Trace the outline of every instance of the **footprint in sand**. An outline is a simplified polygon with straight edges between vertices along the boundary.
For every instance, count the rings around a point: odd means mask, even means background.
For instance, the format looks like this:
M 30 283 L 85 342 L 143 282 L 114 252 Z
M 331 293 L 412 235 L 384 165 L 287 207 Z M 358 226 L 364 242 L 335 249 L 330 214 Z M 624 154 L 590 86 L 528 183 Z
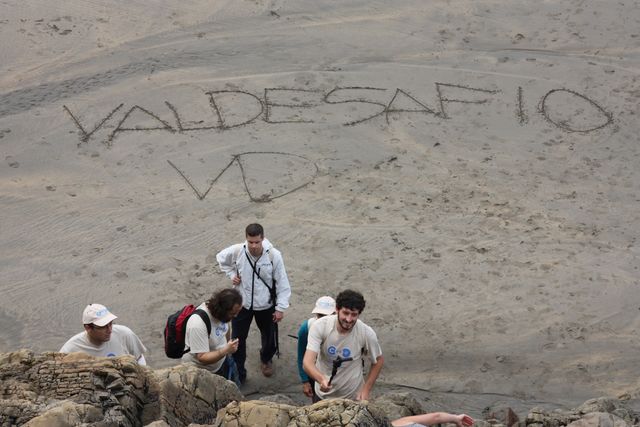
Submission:
M 17 168 L 21 165 L 11 156 L 6 156 L 5 159 L 10 168 Z

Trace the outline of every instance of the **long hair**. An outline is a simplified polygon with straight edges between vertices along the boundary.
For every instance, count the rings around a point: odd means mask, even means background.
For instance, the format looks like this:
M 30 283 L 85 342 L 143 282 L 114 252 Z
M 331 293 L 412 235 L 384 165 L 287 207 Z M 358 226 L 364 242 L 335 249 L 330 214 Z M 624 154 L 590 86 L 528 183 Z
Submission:
M 223 322 L 227 322 L 231 320 L 229 314 L 235 306 L 242 303 L 242 296 L 238 290 L 234 288 L 226 288 L 214 293 L 212 297 L 206 302 L 207 307 L 212 316 L 216 319 Z

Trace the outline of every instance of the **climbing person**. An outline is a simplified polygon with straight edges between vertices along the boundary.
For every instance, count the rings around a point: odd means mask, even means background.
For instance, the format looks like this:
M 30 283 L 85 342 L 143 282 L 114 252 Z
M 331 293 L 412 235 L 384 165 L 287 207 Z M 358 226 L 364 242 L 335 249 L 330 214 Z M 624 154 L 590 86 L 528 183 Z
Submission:
M 456 415 L 443 412 L 435 412 L 433 413 L 428 413 L 417 415 L 404 417 L 394 420 L 390 423 L 395 427 L 420 427 L 429 426 L 437 424 L 454 423 L 459 427 L 468 427 L 473 426 L 474 421 L 470 416 L 463 414 Z
M 81 352 L 98 357 L 113 357 L 125 355 L 132 355 L 140 365 L 146 365 L 144 354 L 147 350 L 139 338 L 132 330 L 125 326 L 112 323 L 118 317 L 112 314 L 104 305 L 92 303 L 86 306 L 83 312 L 82 319 L 84 331 L 75 335 L 64 344 L 59 352 L 64 353 Z
M 315 391 L 320 399 L 335 398 L 345 398 L 357 400 L 368 400 L 372 389 L 384 364 L 384 358 L 374 330 L 358 318 L 366 306 L 364 298 L 358 291 L 344 290 L 336 297 L 336 314 L 324 317 L 315 321 L 310 328 L 307 347 L 303 360 L 303 367 L 308 376 L 316 382 Z M 369 358 L 371 363 L 370 370 L 365 381 L 362 362 L 365 357 Z
M 214 293 L 211 298 L 197 307 L 200 313 L 191 315 L 186 323 L 185 346 L 188 352 L 183 355 L 182 362 L 193 363 L 198 366 L 209 370 L 216 374 L 232 380 L 237 376 L 237 369 L 231 355 L 238 350 L 238 339 L 231 339 L 231 320 L 235 318 L 242 308 L 242 297 L 238 290 L 233 288 L 225 288 Z
M 312 311 L 313 317 L 305 320 L 301 325 L 298 331 L 298 344 L 297 359 L 299 375 L 303 388 L 303 393 L 315 402 L 318 398 L 314 391 L 315 381 L 307 375 L 303 368 L 303 360 L 307 345 L 309 329 L 314 322 L 318 319 L 335 313 L 336 303 L 332 297 L 328 296 L 323 296 L 318 298 Z

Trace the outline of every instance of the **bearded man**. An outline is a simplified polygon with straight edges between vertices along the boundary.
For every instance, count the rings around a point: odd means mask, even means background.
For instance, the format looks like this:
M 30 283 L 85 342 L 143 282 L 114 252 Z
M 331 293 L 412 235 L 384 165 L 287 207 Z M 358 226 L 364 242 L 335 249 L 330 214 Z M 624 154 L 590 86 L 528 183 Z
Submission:
M 303 361 L 303 369 L 315 382 L 315 391 L 319 399 L 338 398 L 345 398 L 357 400 L 367 400 L 383 366 L 384 361 L 375 331 L 358 318 L 365 307 L 365 301 L 361 293 L 351 290 L 344 290 L 336 297 L 336 314 L 317 319 L 310 328 L 306 350 Z M 368 357 L 371 363 L 370 371 L 365 381 L 363 370 L 364 357 Z

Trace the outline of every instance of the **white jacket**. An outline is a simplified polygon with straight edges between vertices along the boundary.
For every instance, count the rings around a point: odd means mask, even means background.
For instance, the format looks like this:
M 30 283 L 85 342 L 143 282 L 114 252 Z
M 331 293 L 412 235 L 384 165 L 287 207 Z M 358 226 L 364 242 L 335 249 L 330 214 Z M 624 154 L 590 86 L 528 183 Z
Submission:
M 228 247 L 218 253 L 216 258 L 222 271 L 231 279 L 238 274 L 242 279 L 239 289 L 243 297 L 243 305 L 245 309 L 265 310 L 271 307 L 269 289 L 255 274 L 247 256 L 251 259 L 251 263 L 256 262 L 247 249 L 247 242 L 236 244 Z M 283 312 L 288 308 L 291 290 L 281 254 L 266 238 L 262 241 L 263 251 L 255 266 L 256 270 L 269 287 L 273 287 L 273 279 L 276 279 L 276 310 Z

